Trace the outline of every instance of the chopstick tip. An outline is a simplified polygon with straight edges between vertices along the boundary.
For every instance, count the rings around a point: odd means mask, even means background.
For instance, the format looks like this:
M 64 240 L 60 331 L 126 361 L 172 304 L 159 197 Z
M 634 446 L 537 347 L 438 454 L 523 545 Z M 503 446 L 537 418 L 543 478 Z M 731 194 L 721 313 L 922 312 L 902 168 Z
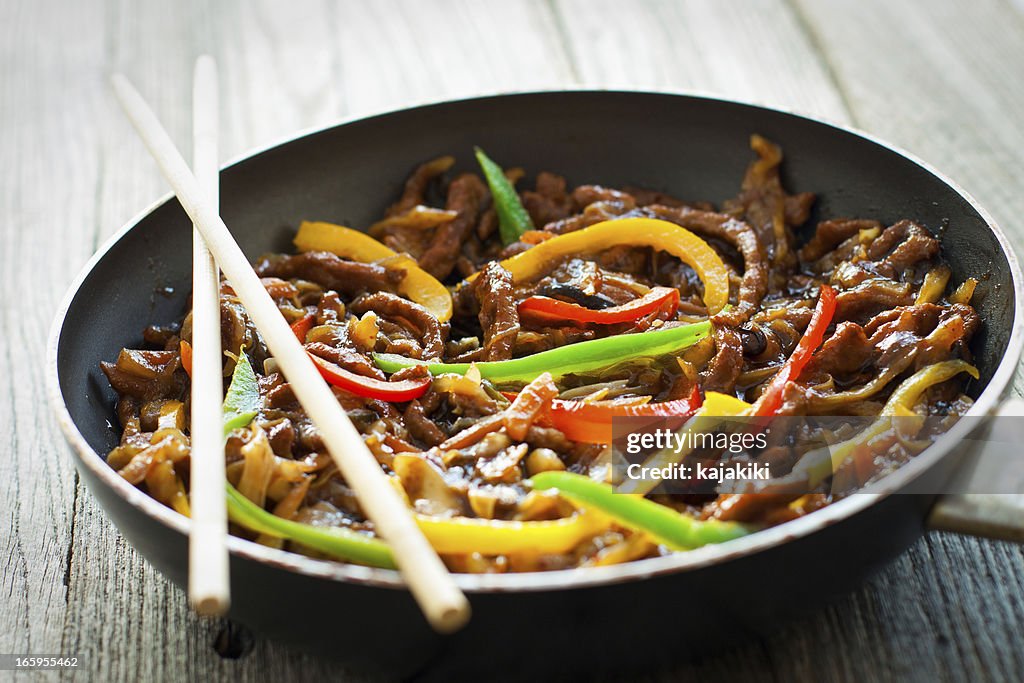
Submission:
M 444 634 L 451 634 L 456 632 L 463 628 L 468 622 L 471 616 L 471 609 L 468 600 L 463 596 L 458 596 L 462 599 L 440 609 L 430 617 L 431 626 L 439 633 Z
M 224 616 L 227 612 L 230 605 L 230 601 L 227 597 L 215 595 L 207 595 L 203 596 L 192 596 L 190 600 L 195 612 L 200 615 L 213 617 Z

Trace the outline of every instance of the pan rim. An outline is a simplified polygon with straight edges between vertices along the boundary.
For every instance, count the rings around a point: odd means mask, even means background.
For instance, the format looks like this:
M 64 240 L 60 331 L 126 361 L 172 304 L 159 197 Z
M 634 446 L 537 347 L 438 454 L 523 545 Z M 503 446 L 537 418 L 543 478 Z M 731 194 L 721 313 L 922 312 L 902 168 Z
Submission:
M 690 571 L 749 555 L 807 536 L 849 518 L 897 492 L 939 462 L 970 429 L 969 421 L 961 421 L 938 442 L 871 488 L 785 524 L 722 544 L 705 546 L 691 551 L 604 567 L 588 567 L 554 571 L 511 574 L 454 574 L 458 586 L 469 593 L 546 591 L 585 588 Z M 997 407 L 1012 380 L 1024 345 L 1021 315 L 1024 305 L 1020 265 L 1011 243 L 989 212 L 964 188 L 917 156 L 876 136 L 844 124 L 782 108 L 694 91 L 563 88 L 492 94 L 422 103 L 373 114 L 344 117 L 328 125 L 307 128 L 236 156 L 220 167 L 223 171 L 266 152 L 334 128 L 415 111 L 494 100 L 566 95 L 662 96 L 733 105 L 781 114 L 859 137 L 907 159 L 950 187 L 976 211 L 996 238 L 1006 258 L 1014 291 L 1013 319 L 1008 345 L 985 390 L 967 415 L 986 416 Z M 175 532 L 188 536 L 190 520 L 156 501 L 118 476 L 86 441 L 72 419 L 61 392 L 57 358 L 66 315 L 83 282 L 111 249 L 153 211 L 175 198 L 169 191 L 136 214 L 101 245 L 71 282 L 58 307 L 47 341 L 46 394 L 66 440 L 78 456 L 78 462 L 135 509 Z M 317 559 L 264 546 L 231 535 L 228 545 L 233 556 L 319 579 L 405 590 L 398 571 Z

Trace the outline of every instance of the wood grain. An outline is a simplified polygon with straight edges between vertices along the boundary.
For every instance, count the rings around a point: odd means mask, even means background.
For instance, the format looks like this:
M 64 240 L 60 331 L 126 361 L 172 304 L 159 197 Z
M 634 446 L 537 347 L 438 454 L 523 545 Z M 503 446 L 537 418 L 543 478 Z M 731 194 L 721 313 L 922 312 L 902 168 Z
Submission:
M 849 115 L 811 38 L 802 29 L 799 16 L 783 3 L 770 0 L 727 2 L 639 0 L 627 4 L 613 0 L 556 0 L 554 8 L 569 44 L 575 68 L 583 84 L 604 87 L 698 91 L 803 112 L 843 123 Z
M 94 38 L 103 21 L 81 8 L 71 8 L 66 15 L 90 35 L 82 36 L 53 25 L 36 7 L 8 3 L 0 6 L 0 39 L 3 75 L 0 79 L 0 141 L 7 169 L 0 174 L 0 216 L 3 226 L 3 248 L 0 252 L 0 282 L 10 297 L 0 309 L 0 394 L 3 398 L 0 422 L 3 456 L 0 460 L 0 651 L 7 653 L 38 651 L 59 647 L 70 579 L 67 569 L 75 527 L 76 482 L 70 460 L 56 445 L 57 434 L 45 406 L 43 374 L 46 338 L 52 312 L 67 282 L 66 274 L 78 268 L 93 248 L 93 233 L 99 220 L 95 197 L 102 169 L 94 122 L 82 127 L 82 114 L 97 105 L 97 93 L 89 85 L 87 68 L 41 42 L 26 41 L 24 36 L 50 34 L 56 43 L 85 60 L 103 52 L 102 41 Z M 54 200 L 54 178 L 62 179 L 61 200 Z M 54 232 L 58 232 L 63 248 L 56 250 Z
M 0 312 L 1 432 L 7 452 L 0 465 L 0 652 L 80 652 L 88 664 L 78 675 L 87 680 L 162 680 L 231 678 L 246 681 L 337 678 L 360 681 L 340 668 L 189 613 L 183 592 L 172 587 L 127 546 L 76 479 L 56 428 L 42 402 L 42 340 L 61 292 L 96 245 L 166 189 L 154 166 L 112 103 L 104 81 L 111 70 L 127 72 L 153 104 L 178 146 L 190 144 L 189 92 L 193 59 L 208 50 L 221 65 L 225 159 L 305 127 L 425 101 L 501 91 L 583 86 L 699 90 L 778 106 L 858 125 L 908 148 L 953 176 L 984 203 L 1011 233 L 1022 239 L 1024 133 L 1017 123 L 1024 104 L 1024 21 L 1021 0 L 906 2 L 823 0 L 638 1 L 574 0 L 309 2 L 84 0 L 75 3 L 46 0 L 0 4 L 0 138 L 6 164 L 0 174 L 3 252 L 0 280 L 9 292 L 32 292 L 8 299 Z M 759 642 L 742 643 L 732 653 L 649 675 L 646 680 L 1023 680 L 1024 552 L 1017 546 L 932 533 L 852 596 Z

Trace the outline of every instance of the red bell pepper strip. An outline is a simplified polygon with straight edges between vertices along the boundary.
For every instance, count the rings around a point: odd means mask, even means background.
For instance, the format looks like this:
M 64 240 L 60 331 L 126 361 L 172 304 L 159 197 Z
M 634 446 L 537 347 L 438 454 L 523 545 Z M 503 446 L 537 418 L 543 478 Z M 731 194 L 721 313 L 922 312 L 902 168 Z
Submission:
M 310 353 L 309 355 L 323 378 L 331 385 L 362 397 L 383 400 L 391 402 L 403 402 L 412 400 L 423 395 L 431 385 L 432 377 L 426 376 L 421 378 L 396 381 L 388 381 L 359 375 Z
M 300 343 L 305 343 L 306 337 L 307 334 L 312 327 L 315 320 L 315 314 L 309 313 L 302 318 L 294 322 L 290 325 L 292 331 L 298 339 Z
M 694 385 L 690 395 L 686 398 L 663 402 L 637 404 L 613 400 L 589 402 L 571 400 L 553 399 L 550 408 L 539 416 L 538 424 L 556 428 L 571 440 L 584 443 L 605 444 L 613 442 L 612 419 L 616 417 L 690 417 L 702 406 L 702 397 L 698 386 Z M 507 398 L 514 401 L 518 395 L 510 392 L 500 392 Z
M 586 402 L 554 399 L 547 415 L 550 424 L 571 440 L 585 443 L 602 444 L 611 443 L 613 439 L 612 420 L 616 417 L 689 417 L 703 404 L 699 388 L 695 384 L 689 397 L 665 402 L 640 404 L 625 404 L 612 401 Z
M 777 413 L 783 402 L 783 395 L 787 384 L 797 379 L 817 348 L 822 343 L 825 333 L 833 318 L 836 310 L 836 292 L 830 285 L 821 285 L 819 298 L 811 319 L 804 333 L 790 357 L 771 381 L 761 396 L 755 404 L 751 414 L 755 416 L 770 416 Z
M 671 317 L 678 307 L 680 299 L 679 292 L 676 288 L 654 287 L 645 295 L 627 303 L 603 309 L 590 309 L 575 303 L 568 302 L 544 296 L 532 296 L 522 301 L 518 306 L 519 314 L 547 320 L 556 320 L 564 324 L 566 322 L 604 324 L 612 324 L 636 321 L 650 314 L 663 310 Z

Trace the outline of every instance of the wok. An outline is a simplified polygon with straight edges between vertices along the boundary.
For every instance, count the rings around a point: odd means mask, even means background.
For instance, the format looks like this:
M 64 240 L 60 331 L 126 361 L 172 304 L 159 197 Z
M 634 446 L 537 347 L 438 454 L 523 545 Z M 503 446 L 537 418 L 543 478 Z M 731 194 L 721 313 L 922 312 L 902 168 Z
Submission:
M 1021 353 L 1021 272 L 1007 239 L 988 215 L 965 192 L 921 162 L 866 135 L 785 112 L 722 100 L 663 94 L 582 91 L 521 94 L 442 103 L 357 120 L 301 136 L 228 165 L 221 175 L 222 216 L 249 257 L 290 247 L 290 237 L 300 219 L 325 220 L 353 226 L 368 226 L 396 196 L 408 171 L 425 158 L 456 153 L 460 167 L 471 168 L 475 143 L 506 164 L 561 172 L 573 182 L 647 186 L 689 198 L 719 201 L 734 195 L 751 154 L 747 138 L 755 131 L 780 144 L 786 153 L 785 180 L 790 188 L 819 193 L 813 222 L 823 216 L 864 216 L 890 223 L 908 216 L 939 232 L 955 282 L 983 273 L 974 301 L 986 323 L 972 345 L 982 377 L 974 386 L 974 415 L 987 415 L 1001 403 Z M 395 572 L 312 559 L 232 538 L 230 567 L 233 596 L 230 617 L 267 636 L 340 658 L 350 665 L 398 676 L 440 679 L 453 675 L 584 675 L 589 671 L 636 671 L 707 651 L 715 642 L 730 642 L 777 628 L 780 622 L 846 592 L 907 547 L 924 531 L 934 494 L 906 495 L 915 488 L 933 491 L 952 474 L 960 441 L 983 420 L 964 421 L 902 469 L 884 479 L 874 495 L 855 495 L 793 522 L 722 545 L 611 567 L 515 575 L 460 575 L 457 582 L 470 596 L 474 615 L 467 629 L 446 638 L 431 631 Z M 103 456 L 118 442 L 113 393 L 99 369 L 100 361 L 114 358 L 122 346 L 139 345 L 146 324 L 176 320 L 186 311 L 190 286 L 190 222 L 176 200 L 166 196 L 115 235 L 92 259 L 70 289 L 55 322 L 48 371 L 51 399 L 83 480 L 129 542 L 178 586 L 186 582 L 188 521 L 128 484 L 104 463 Z

